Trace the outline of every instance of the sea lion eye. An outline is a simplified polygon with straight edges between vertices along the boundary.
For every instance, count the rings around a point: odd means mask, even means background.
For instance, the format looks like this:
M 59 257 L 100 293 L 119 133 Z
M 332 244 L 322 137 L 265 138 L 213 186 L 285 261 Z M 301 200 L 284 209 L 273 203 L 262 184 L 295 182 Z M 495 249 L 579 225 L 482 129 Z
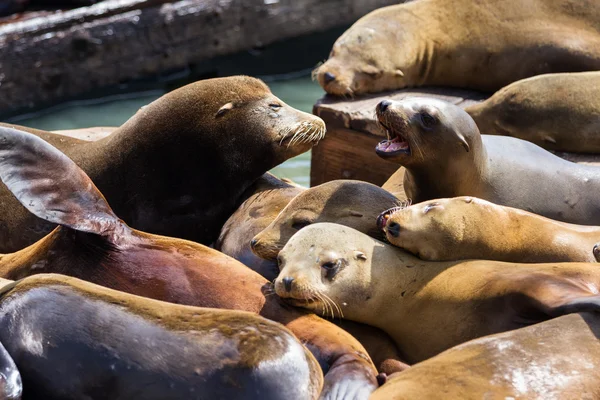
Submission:
M 342 261 L 343 260 L 339 259 L 337 261 L 333 262 L 326 262 L 321 265 L 325 273 L 325 278 L 330 279 L 332 279 L 339 271 L 342 265 Z
M 277 263 L 280 270 L 282 269 L 284 263 L 283 256 L 282 258 L 279 254 L 277 257 Z
M 436 119 L 428 113 L 424 112 L 421 112 L 420 115 L 421 120 L 424 127 L 426 128 L 430 128 L 435 125 L 436 121 Z
M 273 103 L 269 104 L 269 107 L 274 110 L 279 110 L 282 106 L 281 104 L 277 103 Z
M 292 223 L 292 228 L 296 230 L 299 230 L 311 224 L 311 222 L 307 220 L 297 220 Z

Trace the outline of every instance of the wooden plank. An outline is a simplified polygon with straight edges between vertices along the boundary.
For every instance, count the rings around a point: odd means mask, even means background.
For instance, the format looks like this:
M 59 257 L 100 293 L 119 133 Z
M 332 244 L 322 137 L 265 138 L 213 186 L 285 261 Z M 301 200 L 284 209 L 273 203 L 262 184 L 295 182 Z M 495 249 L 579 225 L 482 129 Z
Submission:
M 349 24 L 374 9 L 399 2 L 392 0 L 107 0 L 94 5 L 62 12 L 46 13 L 38 18 L 28 18 L 0 25 L 0 113 L 5 115 L 29 107 L 33 107 L 81 95 L 93 89 L 116 85 L 127 81 L 170 71 L 182 70 L 203 61 L 219 56 L 261 47 L 278 41 Z

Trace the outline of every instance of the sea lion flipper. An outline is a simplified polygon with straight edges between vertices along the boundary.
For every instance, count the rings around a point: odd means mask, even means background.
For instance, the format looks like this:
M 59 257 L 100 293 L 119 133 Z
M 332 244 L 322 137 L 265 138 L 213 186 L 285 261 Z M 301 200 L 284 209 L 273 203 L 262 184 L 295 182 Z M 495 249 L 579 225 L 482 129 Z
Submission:
M 22 205 L 35 215 L 50 222 L 66 226 L 76 230 L 102 235 L 113 230 L 121 223 L 92 181 L 71 159 L 51 145 L 33 134 L 6 127 L 0 127 L 0 178 Z

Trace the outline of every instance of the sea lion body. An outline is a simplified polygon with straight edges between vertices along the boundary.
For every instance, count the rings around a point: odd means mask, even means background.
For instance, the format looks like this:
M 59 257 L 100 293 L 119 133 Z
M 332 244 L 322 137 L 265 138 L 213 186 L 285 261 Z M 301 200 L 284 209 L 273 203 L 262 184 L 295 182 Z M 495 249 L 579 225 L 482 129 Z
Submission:
M 246 199 L 230 217 L 223 226 L 219 237 L 215 244 L 214 248 L 240 261 L 270 281 L 276 278 L 279 271 L 277 263 L 272 260 L 262 259 L 253 253 L 250 244 L 253 237 L 267 227 L 291 200 L 306 189 L 282 181 L 268 173 L 259 178 L 248 190 L 248 194 L 242 196 Z
M 600 153 L 600 100 L 596 97 L 600 86 L 600 72 L 572 73 L 547 74 L 518 81 L 504 87 L 487 100 L 467 107 L 465 111 L 470 114 L 483 134 L 512 136 L 532 142 L 546 149 L 571 152 L 588 153 Z
M 375 185 L 366 182 L 350 180 L 334 180 L 311 188 L 301 193 L 292 200 L 267 227 L 255 236 L 252 243 L 252 250 L 260 257 L 267 260 L 276 260 L 278 252 L 282 249 L 292 235 L 304 227 L 313 223 L 322 222 L 333 222 L 352 227 L 360 231 L 383 239 L 381 232 L 376 223 L 376 218 L 383 209 L 400 205 L 404 203 L 387 191 Z
M 222 226 L 238 205 L 245 190 L 264 173 L 284 161 L 310 149 L 325 133 L 325 123 L 319 118 L 292 108 L 273 95 L 262 81 L 251 77 L 235 76 L 199 81 L 176 89 L 144 107 L 108 137 L 92 142 L 80 140 L 33 129 L 19 128 L 37 135 L 61 150 L 90 176 L 113 206 L 118 215 L 135 228 L 157 234 L 179 237 L 209 245 L 217 238 Z M 0 191 L 0 251 L 6 252 L 18 250 L 38 240 L 53 229 L 53 225 L 36 219 L 16 201 L 8 190 L 3 187 Z
M 326 371 L 322 396 L 334 399 L 362 399 L 376 387 L 376 370 L 364 347 L 348 333 L 315 315 L 283 304 L 272 293 L 271 283 L 236 260 L 211 248 L 194 242 L 145 233 L 131 228 L 118 218 L 90 179 L 72 160 L 37 136 L 9 128 L 0 128 L 0 178 L 26 208 L 37 216 L 60 226 L 41 240 L 23 250 L 0 256 L 0 277 L 18 279 L 41 273 L 57 273 L 71 276 L 117 290 L 141 296 L 180 304 L 254 312 L 285 325 L 305 344 Z
M 484 259 L 511 262 L 533 263 L 556 262 L 596 262 L 593 252 L 594 245 L 600 240 L 600 227 L 570 224 L 553 220 L 515 208 L 497 205 L 481 199 L 469 197 L 455 197 L 457 198 L 431 200 L 404 208 L 394 209 L 384 213 L 382 218 L 386 220 L 384 229 L 388 242 L 428 261 L 446 261 L 472 259 Z
M 411 98 L 400 101 L 383 100 L 377 107 L 377 118 L 394 138 L 378 144 L 376 151 L 379 156 L 398 163 L 405 167 L 404 187 L 407 197 L 415 203 L 433 199 L 463 196 L 473 196 L 502 205 L 523 209 L 555 220 L 585 225 L 600 225 L 600 207 L 594 195 L 600 190 L 600 168 L 568 162 L 529 142 L 515 138 L 502 136 L 480 135 L 475 123 L 469 115 L 457 106 L 439 100 L 426 98 Z
M 515 81 L 536 75 L 553 72 L 576 72 L 600 69 L 600 7 L 594 1 L 564 0 L 533 0 L 525 2 L 517 0 L 487 0 L 476 2 L 461 0 L 450 3 L 444 0 L 425 0 L 390 6 L 378 9 L 361 18 L 335 42 L 328 60 L 314 71 L 322 87 L 330 94 L 344 96 L 398 89 L 417 86 L 448 86 L 487 91 L 495 91 Z
M 293 236 L 279 254 L 281 272 L 275 283 L 276 293 L 291 304 L 304 307 L 320 313 L 322 299 L 327 299 L 338 307 L 345 318 L 378 327 L 391 336 L 409 363 L 423 361 L 451 347 L 478 337 L 510 330 L 537 323 L 567 313 L 600 309 L 600 275 L 597 264 L 586 263 L 520 264 L 481 260 L 457 262 L 427 262 L 348 227 L 329 223 L 318 223 L 305 228 Z
M 516 330 L 476 339 L 452 348 L 430 359 L 414 365 L 411 369 L 393 376 L 380 388 L 374 392 L 370 399 L 382 400 L 435 399 L 443 393 L 444 398 L 461 399 L 489 399 L 526 398 L 535 399 L 597 399 L 600 382 L 600 322 L 596 313 L 581 313 L 563 316 Z
M 131 295 L 62 275 L 42 274 L 19 281 L 0 300 L 0 338 L 22 371 L 26 398 L 63 399 L 171 399 L 178 398 L 195 399 L 238 398 L 273 399 L 294 398 L 299 400 L 318 398 L 323 378 L 318 363 L 287 329 L 278 324 L 251 313 L 176 305 Z M 54 374 L 61 379 L 49 379 Z

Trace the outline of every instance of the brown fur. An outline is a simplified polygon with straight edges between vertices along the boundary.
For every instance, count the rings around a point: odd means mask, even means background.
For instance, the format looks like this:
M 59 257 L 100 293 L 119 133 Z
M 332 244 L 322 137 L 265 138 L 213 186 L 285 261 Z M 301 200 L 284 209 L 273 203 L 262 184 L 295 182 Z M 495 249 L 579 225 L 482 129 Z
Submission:
M 392 244 L 408 251 L 422 259 L 432 261 L 447 261 L 467 259 L 483 259 L 522 263 L 543 262 L 596 262 L 592 250 L 596 242 L 600 241 L 600 227 L 578 225 L 555 221 L 523 210 L 497 205 L 484 200 L 468 197 L 458 197 L 447 199 L 438 199 L 424 202 L 394 211 L 388 216 L 385 230 L 387 240 Z
M 564 316 L 517 330 L 476 339 L 448 350 L 430 359 L 415 365 L 408 371 L 395 375 L 371 396 L 371 400 L 403 400 L 439 398 L 442 392 L 444 398 L 465 400 L 523 398 L 580 400 L 581 399 L 598 399 L 600 380 L 600 323 L 597 313 L 583 313 Z
M 313 352 L 320 363 L 329 367 L 324 386 L 324 393 L 336 393 L 340 398 L 365 395 L 374 388 L 376 371 L 365 349 L 349 334 L 317 316 L 284 305 L 273 295 L 269 282 L 234 259 L 208 247 L 189 241 L 150 234 L 132 229 L 116 217 L 91 180 L 70 160 L 56 149 L 33 135 L 7 128 L 0 128 L 0 176 L 23 205 L 40 217 L 62 225 L 38 242 L 16 253 L 3 255 L 0 259 L 0 276 L 14 280 L 38 273 L 60 273 L 132 294 L 180 304 L 254 312 L 285 325 Z M 71 186 L 79 182 L 77 187 L 63 187 L 53 184 L 55 176 L 72 178 Z M 104 210 L 101 215 L 93 210 Z M 53 169 L 47 168 L 50 161 Z
M 448 86 L 488 91 L 495 91 L 515 81 L 536 75 L 553 72 L 574 72 L 600 69 L 600 7 L 595 1 L 567 0 L 486 0 L 475 2 L 468 0 L 420 0 L 378 9 L 360 19 L 336 41 L 327 61 L 314 72 L 319 82 L 329 94 L 345 96 L 418 86 Z
M 473 119 L 462 109 L 452 104 L 435 99 L 414 97 L 396 101 L 380 102 L 377 108 L 377 118 L 395 140 L 401 136 L 409 145 L 409 150 L 386 151 L 386 143 L 381 143 L 375 148 L 378 156 L 405 166 L 404 187 L 407 197 L 415 203 L 433 199 L 463 196 L 473 196 L 498 204 L 530 211 L 555 220 L 584 225 L 600 225 L 600 205 L 597 201 L 595 193 L 600 190 L 600 168 L 568 162 L 529 142 L 510 137 L 487 135 L 481 135 Z
M 474 119 L 479 129 L 483 134 L 512 136 L 529 141 L 550 150 L 585 153 L 600 153 L 600 100 L 597 95 L 600 85 L 600 72 L 575 73 L 547 74 L 518 81 L 503 88 L 484 102 L 470 106 L 465 109 Z
M 158 234 L 174 236 L 209 244 L 216 240 L 223 224 L 234 211 L 244 191 L 266 171 L 294 156 L 309 150 L 324 133 L 325 126 L 320 118 L 291 108 L 274 96 L 262 81 L 251 77 L 238 76 L 199 81 L 173 91 L 144 107 L 110 136 L 93 142 L 88 142 L 33 129 L 19 128 L 35 134 L 58 148 L 75 161 L 93 180 L 113 206 L 118 215 L 133 227 Z M 15 251 L 38 240 L 53 229 L 53 225 L 35 218 L 16 202 L 8 190 L 0 188 L 0 251 Z M 293 134 L 305 132 L 293 139 Z
M 366 182 L 347 180 L 338 180 L 325 183 L 309 189 L 295 197 L 281 212 L 273 222 L 255 237 L 255 243 L 252 250 L 259 256 L 268 260 L 275 260 L 278 253 L 288 241 L 290 237 L 303 227 L 318 222 L 333 222 L 352 227 L 360 231 L 376 237 L 383 238 L 381 233 L 376 224 L 376 219 L 380 212 L 387 208 L 399 205 L 403 202 L 390 193 L 375 185 Z
M 538 264 L 519 264 L 480 260 L 461 262 L 431 262 L 423 261 L 393 246 L 382 243 L 349 227 L 327 223 L 313 224 L 294 235 L 279 254 L 282 270 L 275 284 L 276 293 L 294 305 L 302 306 L 323 315 L 323 306 L 328 305 L 345 318 L 381 328 L 392 337 L 409 362 L 422 361 L 451 347 L 475 338 L 518 328 L 540 322 L 567 313 L 600 309 L 600 273 L 597 264 L 586 263 Z M 286 289 L 284 278 L 293 279 Z

